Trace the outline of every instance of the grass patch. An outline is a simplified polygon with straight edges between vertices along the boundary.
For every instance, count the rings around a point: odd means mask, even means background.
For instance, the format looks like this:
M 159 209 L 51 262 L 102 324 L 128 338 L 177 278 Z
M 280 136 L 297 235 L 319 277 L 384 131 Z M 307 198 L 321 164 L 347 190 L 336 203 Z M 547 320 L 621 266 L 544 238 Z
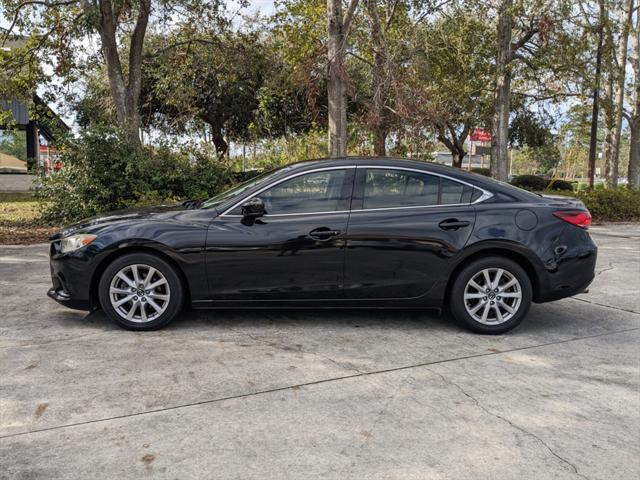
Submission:
M 38 202 L 33 198 L 31 194 L 13 193 L 0 193 L 0 244 L 25 244 L 42 243 L 47 241 L 49 236 L 57 230 L 57 228 L 43 225 L 40 220 L 40 214 L 41 208 Z

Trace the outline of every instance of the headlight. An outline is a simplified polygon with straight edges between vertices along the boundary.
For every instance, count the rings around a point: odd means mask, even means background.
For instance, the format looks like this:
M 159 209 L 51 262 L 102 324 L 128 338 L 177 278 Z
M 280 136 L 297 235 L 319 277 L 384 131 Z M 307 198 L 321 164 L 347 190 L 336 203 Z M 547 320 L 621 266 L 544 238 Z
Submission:
M 96 235 L 90 234 L 75 234 L 77 235 L 72 235 L 61 240 L 61 253 L 66 253 L 74 251 L 89 244 L 95 240 Z

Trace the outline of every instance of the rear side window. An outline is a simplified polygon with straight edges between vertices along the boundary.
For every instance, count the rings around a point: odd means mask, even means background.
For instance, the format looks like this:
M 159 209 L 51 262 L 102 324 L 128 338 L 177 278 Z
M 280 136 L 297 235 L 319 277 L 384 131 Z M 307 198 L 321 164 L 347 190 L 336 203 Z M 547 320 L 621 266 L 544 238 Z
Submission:
M 444 178 L 440 178 L 440 200 L 439 204 L 447 205 L 450 204 L 463 204 L 471 202 L 473 188 L 467 185 L 451 180 Z
M 470 203 L 473 187 L 451 180 L 437 176 L 410 171 L 385 169 L 367 169 L 364 177 L 363 208 L 367 209 L 397 207 L 427 206 Z

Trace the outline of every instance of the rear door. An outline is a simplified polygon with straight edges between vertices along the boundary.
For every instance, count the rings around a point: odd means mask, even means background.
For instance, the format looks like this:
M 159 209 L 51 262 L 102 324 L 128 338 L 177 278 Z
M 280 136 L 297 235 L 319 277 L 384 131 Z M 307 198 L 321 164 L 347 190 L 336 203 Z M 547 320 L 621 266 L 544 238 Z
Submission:
M 475 196 L 473 187 L 450 178 L 415 170 L 396 167 L 358 167 L 347 236 L 347 246 L 345 266 L 345 296 L 352 299 L 365 298 L 413 298 L 427 294 L 435 284 L 446 280 L 449 259 L 464 247 L 473 229 L 475 218 L 475 211 L 471 203 Z

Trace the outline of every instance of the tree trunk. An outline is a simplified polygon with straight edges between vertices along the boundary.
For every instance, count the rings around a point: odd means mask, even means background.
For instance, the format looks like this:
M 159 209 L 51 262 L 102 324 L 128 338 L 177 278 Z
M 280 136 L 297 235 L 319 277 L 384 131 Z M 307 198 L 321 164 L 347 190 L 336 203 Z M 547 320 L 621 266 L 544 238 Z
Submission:
M 511 71 L 510 62 L 512 57 L 511 46 L 513 20 L 511 10 L 514 0 L 503 0 L 499 8 L 498 16 L 497 37 L 496 72 L 494 99 L 494 111 L 492 123 L 491 158 L 491 173 L 493 178 L 504 181 L 508 181 L 508 154 L 507 150 L 511 87 Z
M 138 147 L 142 146 L 139 131 L 141 123 L 138 106 L 141 87 L 142 50 L 151 7 L 151 0 L 140 0 L 139 4 L 140 8 L 132 36 L 129 49 L 128 78 L 126 83 L 117 44 L 117 25 L 119 12 L 114 11 L 114 6 L 110 0 L 100 0 L 100 15 L 99 32 L 101 40 L 101 47 L 106 64 L 111 96 L 115 107 L 117 120 L 124 128 L 130 142 Z
M 452 166 L 456 168 L 462 168 L 462 164 L 464 156 L 465 156 L 465 152 L 464 151 L 462 152 L 458 152 L 452 153 Z
M 605 13 L 604 0 L 600 0 L 600 15 L 598 31 L 598 42 L 596 54 L 595 74 L 593 94 L 589 152 L 588 161 L 588 174 L 589 186 L 593 187 L 595 180 L 595 174 L 597 150 L 597 138 L 598 128 L 599 106 L 600 87 L 602 64 L 602 54 L 604 34 L 604 19 Z
M 380 19 L 378 12 L 378 0 L 367 0 L 366 5 L 371 27 L 371 44 L 373 48 L 372 85 L 373 95 L 369 115 L 369 119 L 374 137 L 374 155 L 379 156 L 386 156 L 386 139 L 387 133 L 386 120 L 387 114 L 385 110 L 385 106 L 387 99 L 387 90 L 386 86 L 387 82 L 386 67 L 386 45 Z
M 382 126 L 375 128 L 373 133 L 374 137 L 373 145 L 374 149 L 374 156 L 386 156 L 386 143 L 387 133 Z
M 634 94 L 635 98 L 633 114 L 630 120 L 630 150 L 628 172 L 628 178 L 629 186 L 633 188 L 640 189 L 640 15 L 637 16 L 632 39 L 634 53 L 632 63 L 634 75 Z
M 634 0 L 626 0 L 624 4 L 622 14 L 624 21 L 618 42 L 618 51 L 617 56 L 618 62 L 615 81 L 614 118 L 610 155 L 611 173 L 609 185 L 613 187 L 617 186 L 618 182 L 618 176 L 622 123 L 624 103 L 626 69 L 627 59 L 628 38 L 633 14 Z
M 351 0 L 346 15 L 343 20 L 341 0 L 327 0 L 328 36 L 328 141 L 329 157 L 342 157 L 347 155 L 347 110 L 345 60 L 345 44 L 353 17 L 358 4 L 358 0 Z
M 438 140 L 447 147 L 452 156 L 452 166 L 456 168 L 462 168 L 462 162 L 467 153 L 464 147 L 468 134 L 471 128 L 471 124 L 465 123 L 460 134 L 457 134 L 453 124 L 439 125 L 437 130 Z M 450 137 L 447 137 L 447 131 Z
M 604 30 L 603 55 L 603 77 L 605 80 L 603 88 L 603 94 L 601 99 L 603 115 L 603 124 L 604 134 L 603 149 L 605 177 L 607 185 L 612 186 L 616 175 L 614 171 L 615 166 L 615 162 L 612 155 L 613 151 L 613 142 L 615 123 L 614 103 L 615 67 L 615 52 L 614 39 L 610 15 L 608 8 L 608 3 L 604 0 L 604 14 L 603 18 Z
M 346 157 L 346 140 L 347 136 L 346 121 L 346 92 L 344 74 L 343 30 L 342 9 L 342 0 L 327 0 L 328 18 L 328 126 L 329 157 Z
M 603 127 L 604 131 L 603 148 L 604 152 L 603 156 L 605 161 L 604 168 L 606 182 L 608 186 L 613 186 L 614 176 L 618 175 L 614 173 L 615 163 L 612 155 L 613 151 L 613 142 L 615 121 L 614 114 L 613 87 L 614 87 L 610 69 L 607 69 L 609 73 L 603 91 L 603 97 L 602 101 L 603 107 Z

